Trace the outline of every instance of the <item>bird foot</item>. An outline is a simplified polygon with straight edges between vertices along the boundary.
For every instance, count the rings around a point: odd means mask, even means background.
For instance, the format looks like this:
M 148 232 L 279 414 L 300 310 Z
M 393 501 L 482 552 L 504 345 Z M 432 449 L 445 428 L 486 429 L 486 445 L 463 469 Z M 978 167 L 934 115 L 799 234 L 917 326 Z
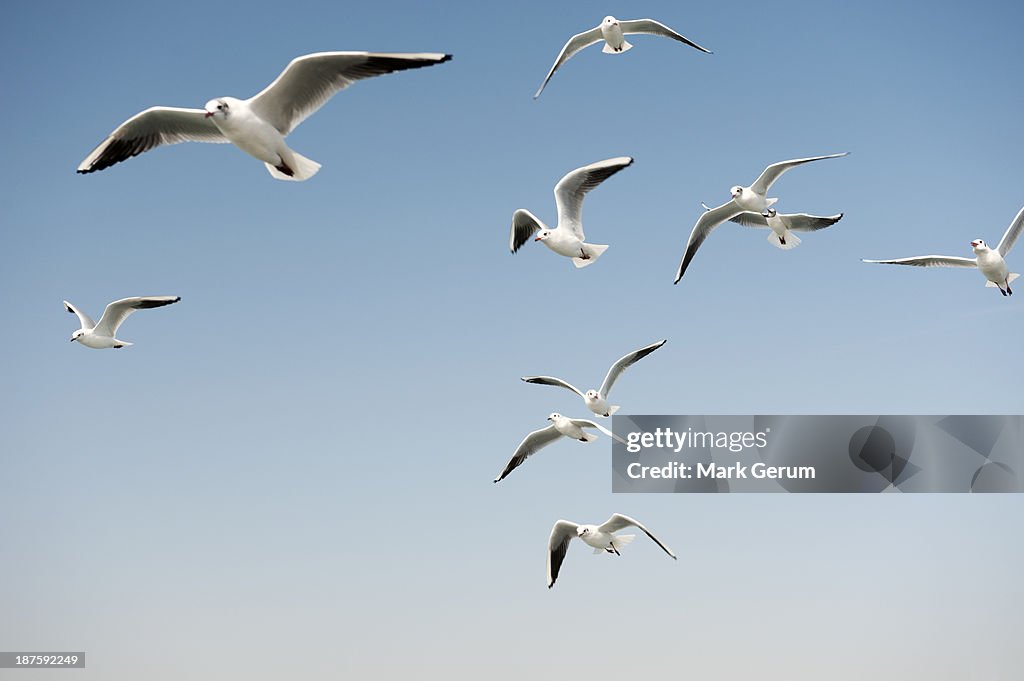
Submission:
M 285 175 L 289 177 L 294 177 L 294 171 L 290 168 L 282 161 L 279 165 L 275 166 L 276 169 Z

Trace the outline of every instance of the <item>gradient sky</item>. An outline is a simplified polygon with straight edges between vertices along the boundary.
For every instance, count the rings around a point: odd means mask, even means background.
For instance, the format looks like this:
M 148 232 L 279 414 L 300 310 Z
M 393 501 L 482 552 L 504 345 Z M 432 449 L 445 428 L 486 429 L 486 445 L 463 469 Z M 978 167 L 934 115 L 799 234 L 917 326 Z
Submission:
M 1022 18 L 1020 2 L 725 2 L 619 3 L 330 2 L 18 3 L 2 22 L 5 150 L 0 273 L 4 302 L 0 512 L 0 650 L 87 650 L 88 666 L 75 679 L 597 679 L 665 673 L 697 679 L 999 681 L 1021 674 L 1023 496 L 611 495 L 608 442 L 555 444 L 497 486 L 490 484 L 522 437 L 555 411 L 584 417 L 584 406 L 569 392 L 522 384 L 519 376 L 546 373 L 592 388 L 617 356 L 663 337 L 669 343 L 624 375 L 614 394 L 626 414 L 1022 413 L 1024 297 L 1004 299 L 974 272 L 870 266 L 859 260 L 936 253 L 969 256 L 974 237 L 995 244 L 1021 205 Z M 95 175 L 77 176 L 74 167 L 117 123 L 153 104 L 200 107 L 213 96 L 255 94 L 294 57 L 317 50 L 454 52 L 451 64 L 359 82 L 303 124 L 288 142 L 324 168 L 302 185 L 273 181 L 259 162 L 228 146 L 189 144 L 157 150 Z M 842 222 L 785 253 L 767 245 L 764 233 L 730 226 L 712 234 L 677 287 L 670 283 L 702 201 L 717 205 L 773 161 L 843 151 L 851 156 L 795 169 L 774 186 L 784 212 L 846 213 Z M 520 206 L 554 222 L 553 185 L 572 168 L 625 153 L 637 162 L 588 195 L 584 215 L 589 241 L 612 245 L 596 265 L 580 271 L 532 241 L 514 257 L 506 251 L 510 216 Z M 675 563 L 640 539 L 618 560 L 572 545 L 556 589 L 544 588 L 545 541 L 556 518 L 599 523 L 614 511 L 641 518 L 681 556 Z M 667 40 L 638 36 L 630 53 L 611 57 L 592 47 L 559 69 L 539 101 L 530 99 L 565 40 L 607 15 L 656 18 L 716 52 L 709 56 Z M 119 335 L 136 346 L 102 353 L 67 343 L 77 321 L 61 308 L 64 297 L 98 318 L 106 302 L 128 295 L 182 295 L 181 304 L 132 316 Z M 0 678 L 66 678 L 71 672 L 0 672 Z M 1024 246 L 1008 262 L 1024 272 Z

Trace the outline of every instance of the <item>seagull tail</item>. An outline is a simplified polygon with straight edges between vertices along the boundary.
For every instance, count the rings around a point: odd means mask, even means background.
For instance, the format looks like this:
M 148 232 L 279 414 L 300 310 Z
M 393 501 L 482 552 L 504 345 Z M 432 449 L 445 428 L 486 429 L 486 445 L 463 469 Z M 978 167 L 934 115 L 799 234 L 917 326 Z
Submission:
M 620 407 L 619 405 L 611 405 L 609 408 L 608 412 L 609 416 L 614 415 L 618 410 L 619 412 Z
M 1007 283 L 1011 283 L 1015 280 L 1020 276 L 1018 273 L 1010 273 L 1007 278 Z M 991 281 L 986 281 L 985 286 L 992 288 L 1001 288 L 1001 285 Z
M 799 245 L 802 241 L 791 231 L 787 230 L 784 235 L 785 243 L 783 243 L 779 235 L 772 231 L 768 237 L 768 241 L 774 246 L 782 250 L 789 250 Z
M 290 159 L 287 159 L 286 165 L 287 169 L 291 171 L 290 175 L 280 169 L 269 163 L 265 163 L 269 173 L 276 179 L 288 181 L 304 181 L 314 176 L 321 168 L 320 164 L 297 153 L 292 150 Z
M 627 41 L 624 40 L 620 49 L 617 50 L 613 48 L 606 43 L 605 44 L 601 52 L 607 53 L 618 54 L 628 51 L 634 46 Z
M 612 540 L 612 544 L 617 551 L 621 549 L 628 544 L 634 541 L 636 535 L 629 534 L 625 535 L 615 535 Z
M 585 442 L 592 442 L 598 439 L 597 435 L 590 433 L 584 431 L 581 440 Z
M 577 257 L 573 258 L 574 265 L 578 268 L 582 268 L 592 264 L 610 247 L 607 245 L 583 244 L 584 253 L 589 257 L 585 258 Z

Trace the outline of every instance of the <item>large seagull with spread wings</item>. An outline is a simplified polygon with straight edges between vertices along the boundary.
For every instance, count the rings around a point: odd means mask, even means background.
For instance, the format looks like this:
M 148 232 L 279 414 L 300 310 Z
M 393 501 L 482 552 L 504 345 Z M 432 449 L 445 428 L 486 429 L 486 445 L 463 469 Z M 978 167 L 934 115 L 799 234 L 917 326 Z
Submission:
M 203 109 L 181 108 L 157 106 L 142 111 L 121 124 L 81 162 L 76 172 L 84 174 L 98 171 L 160 146 L 188 141 L 232 144 L 263 162 L 275 179 L 299 181 L 309 179 L 320 169 L 321 165 L 289 149 L 284 138 L 306 118 L 325 104 L 333 95 L 359 80 L 398 71 L 435 65 L 452 59 L 450 54 L 418 53 L 323 52 L 298 57 L 263 91 L 245 100 L 225 96 L 210 100 Z

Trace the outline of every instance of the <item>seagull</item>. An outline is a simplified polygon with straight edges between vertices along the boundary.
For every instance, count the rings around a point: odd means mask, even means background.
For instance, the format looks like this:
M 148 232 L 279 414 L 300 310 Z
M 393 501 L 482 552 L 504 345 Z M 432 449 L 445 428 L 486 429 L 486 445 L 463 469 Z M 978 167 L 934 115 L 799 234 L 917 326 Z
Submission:
M 985 286 L 998 288 L 1004 297 L 1012 294 L 1011 283 L 1021 275 L 1010 272 L 1004 258 L 1012 248 L 1020 235 L 1024 224 L 1024 208 L 1022 208 L 1010 224 L 996 248 L 992 249 L 980 238 L 972 241 L 971 246 L 976 256 L 975 258 L 935 255 L 920 256 L 889 260 L 863 260 L 870 263 L 907 265 L 921 267 L 947 267 L 978 268 L 987 280 Z
M 303 181 L 310 178 L 321 168 L 319 164 L 291 150 L 285 143 L 285 137 L 307 117 L 315 112 L 335 94 L 358 80 L 398 71 L 435 65 L 452 59 L 450 54 L 417 53 L 322 52 L 298 57 L 263 91 L 246 100 L 224 97 L 209 100 L 203 109 L 181 108 L 157 106 L 142 111 L 120 125 L 82 161 L 77 170 L 81 174 L 98 171 L 160 146 L 188 141 L 222 143 L 232 143 L 245 152 L 264 162 L 272 177 L 281 180 Z
M 109 303 L 97 324 L 90 317 L 67 301 L 63 301 L 65 307 L 68 312 L 77 315 L 81 325 L 80 329 L 75 331 L 70 338 L 71 342 L 77 341 L 87 347 L 96 349 L 120 348 L 134 344 L 114 338 L 118 329 L 127 317 L 137 310 L 166 306 L 180 301 L 180 296 L 156 296 L 152 297 L 132 297 L 119 300 Z
M 557 254 L 572 258 L 576 268 L 586 267 L 596 261 L 609 246 L 584 243 L 585 237 L 582 224 L 582 203 L 586 194 L 605 180 L 633 163 L 632 157 L 618 157 L 593 163 L 569 172 L 559 181 L 554 190 L 558 219 L 557 228 L 551 229 L 525 208 L 514 211 L 509 240 L 510 251 L 514 254 L 539 230 L 533 241 L 540 241 Z
M 723 205 L 707 210 L 700 216 L 691 233 L 686 250 L 679 266 L 674 283 L 678 283 L 698 249 L 713 229 L 745 212 L 761 213 L 765 218 L 774 217 L 778 214 L 772 207 L 779 199 L 767 198 L 766 194 L 774 183 L 789 169 L 810 162 L 846 156 L 849 152 L 783 161 L 768 166 L 750 187 L 734 186 L 730 189 L 731 199 Z
M 782 250 L 789 250 L 799 245 L 801 241 L 795 234 L 790 233 L 794 231 L 806 232 L 817 231 L 833 225 L 843 218 L 843 213 L 832 216 L 814 216 L 802 213 L 798 214 L 787 214 L 775 213 L 768 217 L 758 213 L 748 211 L 731 218 L 730 222 L 753 228 L 766 228 L 771 230 L 768 239 L 769 243 Z M 706 204 L 702 204 L 706 211 L 712 210 Z
M 670 38 L 686 44 L 702 52 L 711 54 L 711 51 L 686 38 L 660 22 L 650 19 L 642 19 L 621 21 L 612 16 L 606 16 L 598 26 L 582 33 L 575 35 L 566 42 L 540 87 L 533 97 L 538 98 L 556 70 L 571 57 L 588 46 L 604 41 L 603 52 L 613 54 L 625 52 L 632 48 L 631 44 L 625 40 L 624 35 L 641 34 L 657 35 Z
M 530 456 L 546 446 L 564 436 L 586 443 L 599 439 L 596 435 L 584 432 L 584 428 L 598 429 L 606 435 L 621 442 L 620 438 L 604 427 L 592 421 L 583 419 L 572 419 L 553 412 L 547 420 L 553 422 L 549 426 L 532 432 L 526 436 L 517 448 L 509 461 L 499 475 L 493 482 L 497 483 L 506 477 Z
M 636 527 L 642 531 L 675 561 L 678 557 L 643 525 L 631 517 L 616 513 L 601 525 L 582 525 L 566 520 L 559 520 L 554 524 L 549 538 L 547 568 L 548 589 L 552 587 L 556 581 L 569 544 L 572 538 L 577 537 L 594 549 L 594 554 L 606 553 L 620 555 L 620 549 L 634 540 L 636 535 L 614 535 L 613 533 L 627 527 Z
M 599 390 L 588 390 L 585 394 L 569 383 L 561 379 L 547 376 L 537 376 L 521 377 L 524 382 L 537 384 L 563 387 L 579 395 L 583 398 L 588 409 L 598 416 L 609 417 L 621 408 L 617 405 L 609 405 L 607 401 L 612 386 L 624 370 L 664 345 L 667 340 L 662 340 L 625 355 L 613 364 L 608 371 Z

